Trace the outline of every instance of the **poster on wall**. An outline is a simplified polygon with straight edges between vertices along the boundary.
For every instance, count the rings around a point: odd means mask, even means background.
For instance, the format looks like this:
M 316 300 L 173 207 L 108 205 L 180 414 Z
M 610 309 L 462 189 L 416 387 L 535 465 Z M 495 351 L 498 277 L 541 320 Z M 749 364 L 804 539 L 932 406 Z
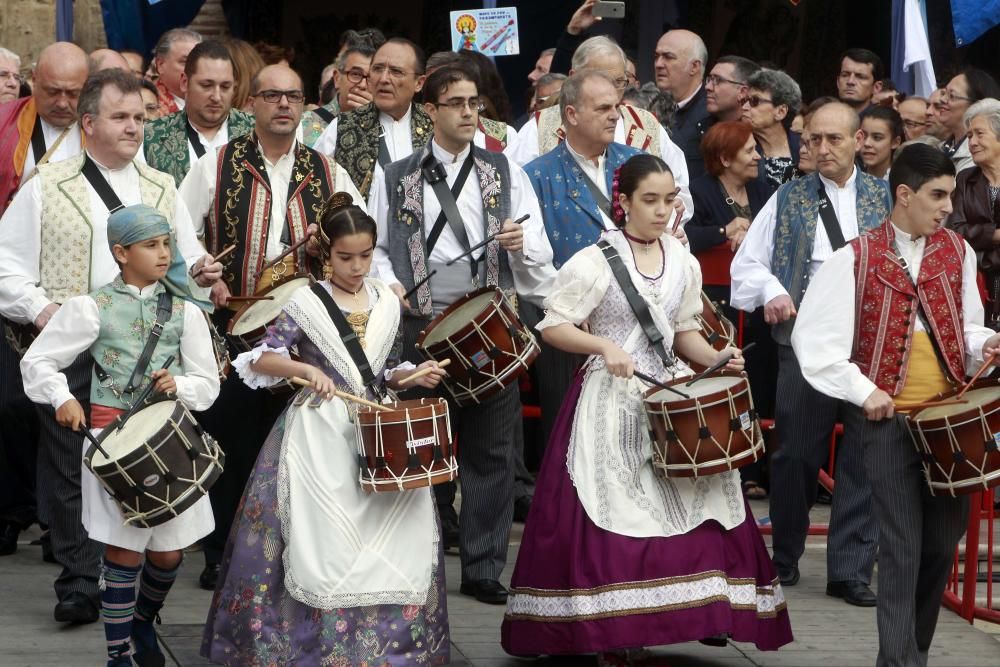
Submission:
M 476 51 L 488 56 L 515 55 L 519 53 L 519 39 L 516 7 L 503 8 L 477 9 L 450 12 L 452 40 L 452 51 L 469 50 Z

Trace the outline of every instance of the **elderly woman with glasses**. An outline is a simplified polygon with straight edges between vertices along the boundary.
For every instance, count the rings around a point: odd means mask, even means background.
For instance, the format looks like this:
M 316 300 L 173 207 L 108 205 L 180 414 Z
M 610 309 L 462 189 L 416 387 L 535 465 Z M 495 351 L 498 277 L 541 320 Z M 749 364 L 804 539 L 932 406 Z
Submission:
M 743 101 L 743 119 L 752 125 L 757 151 L 761 157 L 760 175 L 772 192 L 782 184 L 796 176 L 799 157 L 799 136 L 791 131 L 791 125 L 802 103 L 800 87 L 789 75 L 777 70 L 761 69 L 748 79 L 749 92 Z
M 955 165 L 957 171 L 961 171 L 974 165 L 966 135 L 966 126 L 964 122 L 964 115 L 972 105 L 984 98 L 1000 98 L 1000 87 L 990 74 L 976 68 L 968 68 L 951 79 L 941 94 L 936 104 L 941 123 L 949 131 L 945 147 Z
M 987 98 L 972 104 L 963 115 L 963 124 L 966 129 L 966 141 L 974 166 L 959 173 L 956 180 L 956 187 L 952 194 L 953 210 L 947 221 L 947 225 L 966 239 L 976 252 L 979 270 L 984 274 L 988 296 L 985 325 L 1000 331 L 1000 100 Z
M 18 98 L 20 91 L 22 80 L 23 80 L 19 72 L 21 64 L 21 59 L 17 54 L 5 48 L 0 47 L 0 103 L 8 102 Z

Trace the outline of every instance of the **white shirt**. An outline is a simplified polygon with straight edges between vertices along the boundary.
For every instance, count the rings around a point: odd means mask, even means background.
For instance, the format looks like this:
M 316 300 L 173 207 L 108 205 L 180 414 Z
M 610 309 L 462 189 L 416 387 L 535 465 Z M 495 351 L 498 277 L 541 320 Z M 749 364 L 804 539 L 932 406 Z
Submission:
M 184 98 L 176 96 L 171 93 L 174 101 L 177 106 L 178 110 L 184 110 L 186 105 L 186 101 Z
M 813 278 L 800 306 L 791 338 L 791 342 L 805 378 L 817 390 L 827 395 L 860 406 L 877 388 L 850 359 L 854 342 L 855 327 L 856 291 L 853 247 L 848 245 L 833 254 Z M 976 256 L 966 241 L 965 256 L 962 271 L 962 305 L 967 362 L 973 368 L 983 362 L 982 346 L 994 332 L 983 326 L 984 312 L 976 282 Z M 914 239 L 894 225 L 897 246 L 907 263 L 911 277 L 915 280 L 919 274 L 926 240 L 922 237 Z M 915 331 L 924 331 L 921 319 L 917 317 Z
M 695 89 L 690 96 L 681 101 L 677 103 L 678 108 L 682 109 L 688 105 L 703 87 L 703 84 L 699 84 Z
M 522 225 L 524 232 L 522 251 L 508 253 L 518 293 L 539 302 L 545 296 L 537 293 L 539 286 L 550 279 L 545 267 L 551 267 L 553 255 L 544 227 L 541 211 L 530 182 L 524 171 L 513 163 L 509 163 L 511 181 L 509 184 L 511 219 L 515 220 L 526 214 L 531 215 Z M 388 196 L 385 179 L 381 178 L 375 183 L 370 201 L 378 229 L 378 240 L 373 263 L 379 278 L 388 284 L 401 284 L 394 271 L 389 255 Z M 470 173 L 456 203 L 462 217 L 470 246 L 474 246 L 485 238 L 485 226 L 483 222 L 483 205 L 480 185 L 475 173 Z M 466 251 L 446 223 L 427 261 L 444 263 Z M 432 140 L 431 149 L 444 166 L 449 188 L 453 185 L 470 148 L 457 155 L 449 153 Z M 423 182 L 423 220 L 425 236 L 429 234 L 442 209 L 430 184 Z M 458 263 L 468 265 L 471 259 L 465 256 Z M 474 254 L 478 257 L 486 250 L 481 249 Z
M 746 236 L 739 248 L 731 265 L 731 303 L 734 308 L 750 312 L 779 296 L 789 294 L 771 271 L 771 259 L 773 252 L 777 212 L 776 193 L 768 201 L 754 219 Z M 832 205 L 845 240 L 850 241 L 859 235 L 857 216 L 856 185 L 858 171 L 855 166 L 851 175 L 843 187 L 838 187 L 836 183 L 820 175 L 821 180 Z M 822 220 L 818 213 L 812 253 L 808 268 L 810 280 L 824 263 L 834 252 Z
M 658 125 L 660 152 L 660 156 L 671 169 L 676 186 L 680 189 L 679 197 L 683 203 L 685 209 L 681 219 L 685 224 L 693 215 L 694 207 L 689 188 L 689 174 L 685 157 L 680 148 L 672 141 L 664 128 Z M 533 113 L 518 134 L 517 145 L 510 156 L 516 163 L 522 167 L 539 156 L 538 127 L 536 118 Z M 626 145 L 625 122 L 620 116 L 616 125 L 613 142 Z
M 37 176 L 21 188 L 0 220 L 0 313 L 17 322 L 32 323 L 38 315 L 51 301 L 40 286 L 41 224 L 41 180 Z M 89 215 L 89 221 L 92 227 L 91 264 L 89 289 L 94 290 L 112 281 L 120 271 L 107 244 L 107 227 L 108 209 L 91 185 L 85 181 L 90 201 L 81 204 Z M 190 267 L 206 253 L 198 239 L 187 208 L 178 197 L 173 220 L 179 250 Z M 101 173 L 109 182 L 123 204 L 127 206 L 142 203 L 139 174 L 132 162 L 122 169 L 110 170 L 94 160 Z
M 592 160 L 585 157 L 576 151 L 567 139 L 566 144 L 571 155 L 583 171 L 586 176 L 596 185 L 602 194 L 610 201 L 611 197 L 607 187 L 606 172 L 606 149 L 598 158 L 596 163 Z M 606 230 L 613 230 L 618 228 L 604 212 L 604 211 L 598 207 Z
M 279 256 L 287 247 L 281 240 L 286 224 L 288 200 L 288 185 L 291 179 L 298 143 L 294 141 L 291 150 L 273 163 L 264 157 L 265 168 L 271 188 L 271 202 L 270 219 L 265 256 L 269 260 Z M 179 188 L 179 198 L 185 202 L 194 222 L 194 228 L 199 238 L 204 236 L 205 220 L 214 204 L 217 181 L 217 151 L 209 151 L 195 162 Z M 365 208 L 364 200 L 346 172 L 338 166 L 334 167 L 334 190 L 348 192 L 359 207 Z
M 229 141 L 228 128 L 228 116 L 223 122 L 212 139 L 207 139 L 204 134 L 192 125 L 191 126 L 194 130 L 201 144 L 205 148 L 205 153 L 214 152 Z M 199 158 L 189 138 L 188 142 L 189 158 L 189 165 L 194 165 Z M 186 121 L 190 124 L 190 120 Z
M 100 328 L 100 316 L 96 302 L 88 295 L 71 298 L 57 311 L 32 345 L 21 362 L 22 373 L 26 395 L 35 403 L 47 404 L 57 409 L 73 397 L 64 374 L 58 371 L 68 366 L 82 353 L 90 348 L 98 339 Z M 219 392 L 219 376 L 206 318 L 196 305 L 185 301 L 183 333 L 180 342 L 180 364 L 172 368 L 181 369 L 174 374 L 177 387 L 177 397 L 191 410 L 204 410 L 211 406 Z M 141 290 L 131 285 L 126 286 L 144 300 L 151 298 L 155 288 L 155 284 Z
M 74 122 L 63 140 L 48 161 L 52 163 L 73 157 L 79 154 L 82 148 L 82 142 L 79 124 Z M 63 130 L 51 125 L 41 117 L 39 117 L 45 142 L 46 151 L 51 148 Z M 36 163 L 33 149 L 30 143 L 25 158 L 23 173 L 23 178 L 27 178 L 35 168 Z

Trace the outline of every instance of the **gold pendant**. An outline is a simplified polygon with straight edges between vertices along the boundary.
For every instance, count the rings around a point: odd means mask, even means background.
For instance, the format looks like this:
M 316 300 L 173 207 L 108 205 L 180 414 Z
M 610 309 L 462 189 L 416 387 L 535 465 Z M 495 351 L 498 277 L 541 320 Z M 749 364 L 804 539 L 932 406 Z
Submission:
M 366 340 L 365 336 L 367 324 L 369 319 L 369 314 L 365 311 L 351 312 L 346 318 L 348 323 L 357 335 L 362 348 L 366 348 Z

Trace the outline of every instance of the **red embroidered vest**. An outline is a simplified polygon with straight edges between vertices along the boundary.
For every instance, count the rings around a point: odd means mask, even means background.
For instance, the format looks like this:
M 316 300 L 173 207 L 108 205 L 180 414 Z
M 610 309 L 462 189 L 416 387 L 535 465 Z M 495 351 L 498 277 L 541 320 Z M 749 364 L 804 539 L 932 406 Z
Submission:
M 886 223 L 850 242 L 855 254 L 856 303 L 854 348 L 851 360 L 879 388 L 894 396 L 901 391 L 905 383 L 917 312 L 918 298 L 930 329 L 929 334 L 943 355 L 947 373 L 954 382 L 961 382 L 965 375 L 965 350 L 962 299 L 963 266 L 965 247 L 963 240 L 954 232 L 942 228 L 927 239 L 916 286 L 897 255 L 894 245 L 894 232 L 890 223 Z

